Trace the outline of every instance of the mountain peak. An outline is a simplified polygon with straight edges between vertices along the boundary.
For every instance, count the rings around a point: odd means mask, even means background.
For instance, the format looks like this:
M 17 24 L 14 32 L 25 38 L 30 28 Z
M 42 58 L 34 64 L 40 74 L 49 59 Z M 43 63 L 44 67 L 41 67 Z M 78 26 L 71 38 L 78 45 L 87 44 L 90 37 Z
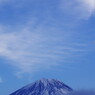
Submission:
M 68 86 L 64 84 L 64 83 L 54 79 L 48 79 L 44 78 L 42 79 L 37 81 L 33 83 L 23 87 L 24 88 L 22 88 L 11 94 L 9 95 L 64 95 L 73 90 Z
M 53 79 L 49 79 L 43 78 L 37 81 L 40 81 L 38 82 L 46 83 L 50 83 L 58 80 Z

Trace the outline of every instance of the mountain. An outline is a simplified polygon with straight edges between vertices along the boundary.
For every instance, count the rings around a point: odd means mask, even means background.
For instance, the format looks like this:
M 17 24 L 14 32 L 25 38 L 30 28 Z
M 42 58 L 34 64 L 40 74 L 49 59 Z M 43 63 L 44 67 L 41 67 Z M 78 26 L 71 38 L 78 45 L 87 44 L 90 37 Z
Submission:
M 65 95 L 73 90 L 68 86 L 64 84 L 64 83 L 54 79 L 42 79 L 40 80 L 39 80 L 24 87 L 18 90 L 11 94 L 9 95 Z

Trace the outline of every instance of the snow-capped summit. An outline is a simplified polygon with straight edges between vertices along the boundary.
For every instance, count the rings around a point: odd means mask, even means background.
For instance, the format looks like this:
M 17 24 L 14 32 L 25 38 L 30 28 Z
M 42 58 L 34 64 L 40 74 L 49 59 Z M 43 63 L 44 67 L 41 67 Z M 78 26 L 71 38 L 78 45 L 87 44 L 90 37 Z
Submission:
M 43 78 L 43 79 L 37 81 L 22 88 L 11 94 L 9 95 L 65 95 L 71 91 L 73 90 L 68 86 L 64 84 L 64 83 L 54 79 L 47 79 Z

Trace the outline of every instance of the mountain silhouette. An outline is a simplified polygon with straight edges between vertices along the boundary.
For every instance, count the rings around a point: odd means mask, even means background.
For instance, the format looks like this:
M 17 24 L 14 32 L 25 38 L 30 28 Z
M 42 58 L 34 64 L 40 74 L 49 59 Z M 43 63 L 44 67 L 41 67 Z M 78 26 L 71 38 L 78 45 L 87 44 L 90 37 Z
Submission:
M 73 91 L 71 90 L 73 89 L 68 86 L 64 84 L 64 83 L 54 79 L 43 79 L 39 80 L 35 82 L 23 87 L 20 89 L 16 91 L 9 95 L 65 95 L 70 92 Z

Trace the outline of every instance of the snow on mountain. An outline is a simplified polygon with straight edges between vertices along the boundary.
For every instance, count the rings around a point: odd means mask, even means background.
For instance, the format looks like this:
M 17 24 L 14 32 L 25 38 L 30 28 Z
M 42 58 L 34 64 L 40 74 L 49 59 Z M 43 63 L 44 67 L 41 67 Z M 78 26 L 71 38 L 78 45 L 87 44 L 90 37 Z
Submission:
M 22 88 L 18 90 L 11 94 L 9 95 L 65 95 L 73 90 L 68 86 L 64 84 L 64 83 L 54 79 L 42 79 L 40 80 L 39 80 Z

